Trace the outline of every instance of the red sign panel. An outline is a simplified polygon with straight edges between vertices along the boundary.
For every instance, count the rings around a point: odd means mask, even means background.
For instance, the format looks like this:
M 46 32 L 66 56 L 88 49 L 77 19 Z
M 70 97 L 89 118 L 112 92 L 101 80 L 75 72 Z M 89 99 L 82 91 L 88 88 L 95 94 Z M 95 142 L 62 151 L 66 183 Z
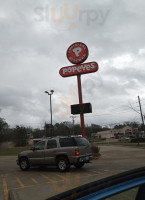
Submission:
M 74 64 L 79 64 L 84 62 L 87 58 L 89 53 L 88 54 L 88 49 L 86 45 L 85 44 L 80 42 L 75 42 L 77 43 L 72 44 L 68 49 L 66 54 L 69 61 Z
M 59 72 L 59 74 L 63 77 L 67 77 L 81 74 L 92 73 L 97 71 L 98 69 L 98 64 L 95 62 L 90 62 L 88 63 L 84 63 L 79 65 L 75 65 L 61 68 Z

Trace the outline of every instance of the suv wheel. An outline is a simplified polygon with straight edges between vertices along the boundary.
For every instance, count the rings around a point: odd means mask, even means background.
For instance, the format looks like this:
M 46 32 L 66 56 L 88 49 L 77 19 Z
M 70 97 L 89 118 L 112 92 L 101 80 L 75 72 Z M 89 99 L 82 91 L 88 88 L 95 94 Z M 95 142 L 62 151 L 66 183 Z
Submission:
M 82 168 L 84 165 L 84 163 L 77 163 L 73 165 L 77 168 Z
M 19 163 L 20 165 L 21 170 L 25 171 L 29 169 L 30 167 L 30 165 L 27 158 L 21 158 Z
M 65 157 L 59 157 L 57 160 L 57 169 L 58 167 L 59 171 L 64 172 L 69 170 L 70 166 L 69 162 L 68 161 Z

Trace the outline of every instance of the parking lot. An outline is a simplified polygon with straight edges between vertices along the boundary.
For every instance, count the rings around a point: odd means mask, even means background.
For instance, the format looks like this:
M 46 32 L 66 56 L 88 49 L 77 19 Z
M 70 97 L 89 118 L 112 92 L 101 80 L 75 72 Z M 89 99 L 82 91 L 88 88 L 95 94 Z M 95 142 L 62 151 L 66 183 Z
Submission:
M 132 169 L 139 167 L 145 166 L 145 149 L 133 148 L 129 147 L 107 146 L 100 146 L 101 154 L 100 158 L 92 161 L 92 163 L 87 164 L 81 169 L 77 169 L 72 166 L 69 172 L 63 173 L 58 172 L 55 167 L 33 168 L 28 171 L 24 172 L 20 170 L 16 163 L 16 156 L 0 156 L 0 200 L 9 200 L 9 192 L 11 197 L 15 197 L 17 199 L 21 200 L 28 199 L 26 200 L 33 199 L 37 200 L 45 199 L 56 194 L 78 186 L 87 183 L 115 174 Z

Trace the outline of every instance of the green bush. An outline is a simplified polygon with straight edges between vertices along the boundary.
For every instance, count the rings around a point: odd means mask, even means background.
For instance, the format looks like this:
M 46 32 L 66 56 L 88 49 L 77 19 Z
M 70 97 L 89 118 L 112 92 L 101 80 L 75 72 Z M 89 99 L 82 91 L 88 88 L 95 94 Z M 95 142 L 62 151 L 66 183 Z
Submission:
M 95 154 L 100 152 L 100 148 L 93 143 L 92 143 L 91 147 L 92 151 L 92 153 L 96 153 Z
M 100 138 L 92 137 L 91 139 L 90 137 L 90 142 L 102 142 L 106 141 L 106 138 Z

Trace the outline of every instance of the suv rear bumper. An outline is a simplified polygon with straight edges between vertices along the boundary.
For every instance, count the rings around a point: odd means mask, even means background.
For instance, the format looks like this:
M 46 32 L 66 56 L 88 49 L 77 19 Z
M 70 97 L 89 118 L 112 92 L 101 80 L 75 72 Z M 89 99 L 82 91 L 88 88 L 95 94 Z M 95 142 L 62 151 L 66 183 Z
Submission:
M 77 156 L 73 156 L 69 157 L 69 161 L 71 164 L 75 164 L 80 162 L 81 163 L 89 163 L 92 159 L 93 161 L 93 155 L 92 154 L 88 154 L 88 155 Z
M 89 156 L 83 156 L 78 158 L 78 162 L 89 163 L 92 159 L 93 161 L 93 156 L 91 155 L 87 155 Z

